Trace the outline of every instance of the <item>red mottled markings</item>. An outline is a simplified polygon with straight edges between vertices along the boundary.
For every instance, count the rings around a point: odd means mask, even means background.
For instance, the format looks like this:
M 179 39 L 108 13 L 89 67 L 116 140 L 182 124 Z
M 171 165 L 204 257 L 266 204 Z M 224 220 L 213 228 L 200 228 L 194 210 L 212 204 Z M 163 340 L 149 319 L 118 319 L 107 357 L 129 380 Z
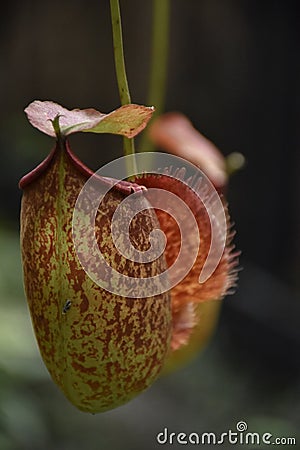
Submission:
M 86 296 L 85 295 L 81 302 L 79 307 L 80 309 L 80 313 L 83 313 L 87 311 L 89 307 L 89 302 Z
M 170 307 L 168 294 L 148 299 L 126 299 L 110 293 L 93 283 L 81 266 L 75 252 L 72 240 L 72 221 L 73 209 L 78 195 L 87 178 L 64 152 L 60 149 L 56 151 L 49 165 L 32 182 L 27 184 L 22 203 L 22 230 L 21 234 L 23 253 L 24 279 L 35 330 L 41 353 L 54 381 L 59 385 L 69 399 L 80 409 L 91 412 L 107 410 L 127 402 L 154 381 L 160 371 L 167 352 L 170 332 Z M 154 265 L 135 264 L 118 255 L 109 234 L 112 214 L 127 193 L 131 193 L 131 184 L 112 189 L 97 216 L 95 230 L 100 248 L 105 250 L 107 260 L 115 269 L 132 276 L 143 277 L 165 270 L 166 266 L 163 256 Z M 140 250 L 149 245 L 148 239 L 149 233 L 158 223 L 153 211 L 147 215 L 139 214 L 132 222 L 133 243 Z M 60 313 L 67 299 L 71 299 L 72 305 L 66 317 Z M 63 181 L 59 177 L 59 173 L 64 173 Z
M 94 374 L 97 370 L 97 368 L 95 367 L 86 367 L 74 361 L 72 361 L 71 365 L 75 370 L 80 372 L 83 373 L 90 374 Z
M 99 389 L 101 385 L 98 381 L 90 381 L 90 379 L 87 383 L 91 388 L 91 389 L 95 391 L 99 390 Z

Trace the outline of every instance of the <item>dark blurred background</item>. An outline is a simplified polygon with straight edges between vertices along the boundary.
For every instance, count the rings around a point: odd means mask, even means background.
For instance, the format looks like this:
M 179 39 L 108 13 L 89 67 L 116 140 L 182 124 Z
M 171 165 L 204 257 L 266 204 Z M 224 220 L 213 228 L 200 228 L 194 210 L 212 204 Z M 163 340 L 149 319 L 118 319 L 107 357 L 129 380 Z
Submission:
M 195 126 L 218 146 L 225 155 L 233 151 L 243 152 L 247 165 L 231 179 L 228 195 L 231 213 L 237 230 L 236 245 L 242 251 L 239 287 L 235 295 L 225 299 L 214 337 L 204 351 L 187 366 L 160 380 L 150 389 L 131 403 L 111 412 L 93 416 L 79 412 L 69 404 L 51 381 L 38 353 L 23 292 L 18 239 L 18 222 L 21 193 L 17 186 L 19 178 L 43 159 L 52 147 L 53 141 L 30 126 L 22 110 L 35 99 L 56 101 L 68 108 L 91 107 L 107 113 L 119 106 L 113 60 L 109 0 L 12 1 L 2 4 L 0 20 L 1 80 L 0 142 L 1 160 L 0 193 L 0 450 L 145 449 L 157 448 L 156 434 L 166 427 L 173 432 L 225 432 L 240 420 L 247 421 L 249 431 L 269 432 L 276 436 L 296 436 L 300 420 L 299 377 L 300 208 L 299 59 L 299 2 L 290 0 L 171 0 L 171 40 L 168 73 L 166 111 L 177 110 L 188 115 Z M 151 0 L 121 1 L 127 67 L 132 99 L 135 103 L 146 103 L 150 63 Z M 75 153 L 94 169 L 122 154 L 122 142 L 118 137 L 85 134 L 72 137 L 71 144 Z

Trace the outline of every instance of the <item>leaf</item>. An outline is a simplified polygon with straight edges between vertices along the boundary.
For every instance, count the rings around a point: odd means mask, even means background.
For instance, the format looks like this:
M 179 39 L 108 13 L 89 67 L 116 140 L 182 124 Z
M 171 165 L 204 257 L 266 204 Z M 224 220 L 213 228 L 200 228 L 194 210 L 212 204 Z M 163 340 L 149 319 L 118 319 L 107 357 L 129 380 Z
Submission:
M 76 132 L 108 133 L 121 135 L 132 138 L 144 129 L 154 112 L 154 108 L 140 105 L 132 104 L 125 105 L 107 114 L 102 113 L 92 108 L 86 109 L 77 109 L 69 110 L 56 103 L 49 101 L 42 101 L 36 100 L 29 104 L 25 110 L 28 120 L 33 126 L 49 136 L 56 137 L 53 122 L 55 118 L 59 117 L 59 125 L 61 135 L 66 136 Z

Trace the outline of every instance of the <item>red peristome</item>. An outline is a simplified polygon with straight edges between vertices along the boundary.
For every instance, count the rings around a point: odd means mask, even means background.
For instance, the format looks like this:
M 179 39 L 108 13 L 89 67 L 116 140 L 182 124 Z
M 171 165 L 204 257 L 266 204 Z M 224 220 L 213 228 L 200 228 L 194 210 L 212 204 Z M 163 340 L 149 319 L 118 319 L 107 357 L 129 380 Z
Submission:
M 23 189 L 32 182 L 45 172 L 50 165 L 57 151 L 57 147 L 55 146 L 50 153 L 41 163 L 28 173 L 21 178 L 19 182 L 19 186 L 22 190 Z
M 73 164 L 82 175 L 88 178 L 95 174 L 94 172 L 83 163 L 72 151 L 69 144 L 68 140 L 60 142 L 57 142 L 55 146 L 50 153 L 40 164 L 27 174 L 20 179 L 19 183 L 19 187 L 23 189 L 35 180 L 40 176 L 48 169 L 56 154 L 60 151 L 65 151 L 68 156 Z M 108 177 L 96 176 L 103 184 L 112 187 L 123 193 L 128 195 L 134 192 L 141 191 L 145 190 L 145 187 L 140 185 L 122 180 L 115 184 L 115 180 Z

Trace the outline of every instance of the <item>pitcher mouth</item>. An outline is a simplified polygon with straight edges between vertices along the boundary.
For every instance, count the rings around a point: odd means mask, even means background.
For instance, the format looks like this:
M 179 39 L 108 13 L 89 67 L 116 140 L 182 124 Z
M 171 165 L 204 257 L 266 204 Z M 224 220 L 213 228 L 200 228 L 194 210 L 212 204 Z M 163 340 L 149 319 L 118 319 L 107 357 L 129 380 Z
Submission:
M 87 178 L 93 176 L 105 185 L 117 190 L 126 195 L 129 195 L 134 192 L 142 192 L 147 190 L 146 186 L 124 180 L 121 180 L 115 183 L 116 180 L 109 177 L 100 176 L 94 173 L 94 171 L 84 164 L 73 152 L 67 139 L 63 143 L 57 142 L 55 146 L 44 160 L 28 173 L 21 178 L 18 185 L 21 190 L 28 186 L 42 175 L 49 167 L 60 151 L 65 151 L 72 163 L 78 170 L 81 174 Z

